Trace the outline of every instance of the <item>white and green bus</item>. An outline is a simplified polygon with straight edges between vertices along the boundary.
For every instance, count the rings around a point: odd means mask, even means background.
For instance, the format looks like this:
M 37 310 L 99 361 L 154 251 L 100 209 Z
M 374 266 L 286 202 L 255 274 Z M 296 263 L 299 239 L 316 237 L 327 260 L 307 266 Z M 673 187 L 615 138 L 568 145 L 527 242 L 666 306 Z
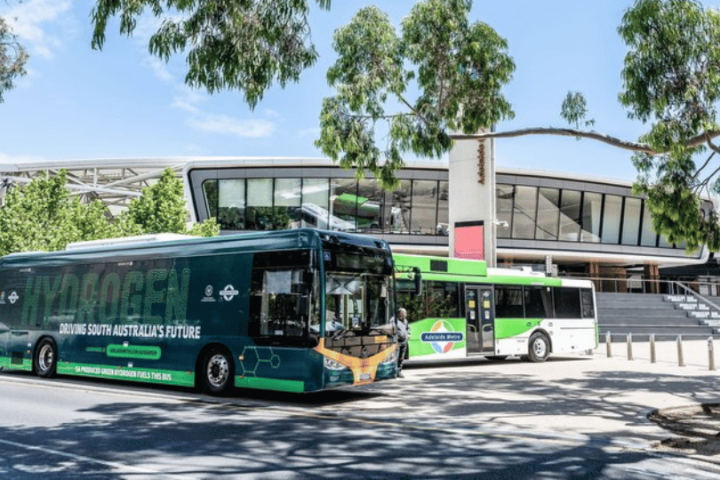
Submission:
M 535 362 L 544 362 L 550 354 L 578 352 L 596 348 L 598 344 L 597 323 L 593 283 L 586 280 L 547 277 L 541 274 L 519 270 L 487 268 L 486 262 L 448 258 L 394 254 L 398 300 L 398 307 L 406 308 L 410 323 L 409 360 L 453 360 L 475 356 L 482 356 L 499 361 L 511 355 Z

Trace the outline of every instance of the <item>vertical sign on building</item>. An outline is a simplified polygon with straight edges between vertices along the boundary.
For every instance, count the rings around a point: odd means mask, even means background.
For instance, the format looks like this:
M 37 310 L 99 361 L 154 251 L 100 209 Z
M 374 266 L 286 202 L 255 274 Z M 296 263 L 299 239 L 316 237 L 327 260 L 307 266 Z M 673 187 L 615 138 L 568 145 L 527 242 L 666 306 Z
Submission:
M 469 222 L 456 222 L 454 225 L 454 258 L 461 258 L 479 260 L 485 260 L 484 243 L 484 221 L 471 221 Z

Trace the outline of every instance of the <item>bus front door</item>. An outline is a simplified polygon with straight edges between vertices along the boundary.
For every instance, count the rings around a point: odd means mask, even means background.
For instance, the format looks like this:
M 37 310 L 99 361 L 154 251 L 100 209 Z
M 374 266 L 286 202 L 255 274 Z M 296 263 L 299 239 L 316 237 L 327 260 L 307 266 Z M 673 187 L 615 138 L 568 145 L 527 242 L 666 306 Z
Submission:
M 494 323 L 493 292 L 491 288 L 481 287 L 467 287 L 465 294 L 465 306 L 467 327 L 466 331 L 467 343 L 467 354 L 480 354 L 494 351 Z

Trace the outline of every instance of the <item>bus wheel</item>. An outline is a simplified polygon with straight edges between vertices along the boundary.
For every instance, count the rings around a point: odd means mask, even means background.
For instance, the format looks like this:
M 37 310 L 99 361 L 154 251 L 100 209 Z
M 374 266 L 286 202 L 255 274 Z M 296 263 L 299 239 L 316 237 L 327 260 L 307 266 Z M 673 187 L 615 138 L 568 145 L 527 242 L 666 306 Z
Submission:
M 543 362 L 548 358 L 550 351 L 550 344 L 547 336 L 542 333 L 535 333 L 530 337 L 528 356 L 530 361 L 538 363 Z
M 213 394 L 218 395 L 226 393 L 229 391 L 233 384 L 234 375 L 233 370 L 232 358 L 224 349 L 214 348 L 209 351 L 205 357 L 201 373 L 206 390 Z
M 36 350 L 34 361 L 34 371 L 38 376 L 48 378 L 53 376 L 56 372 L 57 356 L 57 349 L 55 343 L 52 339 L 46 338 L 41 341 Z

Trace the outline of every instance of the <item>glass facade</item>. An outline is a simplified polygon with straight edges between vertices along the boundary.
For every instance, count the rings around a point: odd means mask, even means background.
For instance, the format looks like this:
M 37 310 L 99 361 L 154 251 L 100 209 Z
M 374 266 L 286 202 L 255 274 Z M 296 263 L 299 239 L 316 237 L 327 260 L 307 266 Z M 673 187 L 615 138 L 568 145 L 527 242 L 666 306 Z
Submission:
M 312 226 L 325 229 L 381 234 L 407 234 L 415 236 L 447 236 L 449 232 L 449 184 L 447 180 L 401 179 L 397 190 L 385 192 L 374 179 L 336 178 L 304 178 L 298 176 L 257 178 L 226 178 L 205 180 L 201 185 L 207 212 L 216 216 L 223 230 L 264 230 Z M 654 231 L 649 212 L 642 199 L 634 197 L 568 189 L 498 183 L 496 187 L 497 231 L 498 238 L 555 242 L 600 243 L 608 245 L 685 249 L 685 245 L 673 245 Z
M 304 227 L 308 226 L 334 230 L 370 233 L 391 233 L 447 236 L 449 216 L 448 209 L 449 186 L 447 180 L 401 180 L 399 188 L 391 192 L 385 192 L 374 179 L 364 179 L 359 181 L 354 178 L 234 178 L 205 180 L 202 185 L 206 208 L 210 215 L 216 216 L 222 230 L 267 230 Z
M 539 240 L 586 243 L 597 243 L 621 245 L 684 249 L 685 245 L 671 245 L 664 236 L 659 238 L 652 226 L 651 217 L 643 200 L 629 195 L 623 196 L 575 190 L 503 184 L 496 185 L 497 216 L 500 225 L 497 230 L 499 239 Z

